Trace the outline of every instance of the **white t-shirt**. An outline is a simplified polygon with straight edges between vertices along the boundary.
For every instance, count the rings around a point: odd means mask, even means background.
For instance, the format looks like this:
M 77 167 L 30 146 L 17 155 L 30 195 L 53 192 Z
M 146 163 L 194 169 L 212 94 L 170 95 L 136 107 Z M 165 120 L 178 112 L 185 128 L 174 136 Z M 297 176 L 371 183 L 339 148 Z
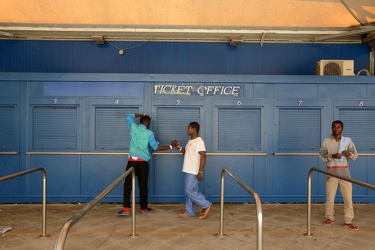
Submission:
M 197 137 L 197 138 L 188 141 L 185 148 L 184 160 L 183 167 L 182 171 L 188 173 L 197 175 L 199 171 L 200 161 L 200 155 L 198 152 L 202 151 L 206 151 L 205 144 L 201 137 Z

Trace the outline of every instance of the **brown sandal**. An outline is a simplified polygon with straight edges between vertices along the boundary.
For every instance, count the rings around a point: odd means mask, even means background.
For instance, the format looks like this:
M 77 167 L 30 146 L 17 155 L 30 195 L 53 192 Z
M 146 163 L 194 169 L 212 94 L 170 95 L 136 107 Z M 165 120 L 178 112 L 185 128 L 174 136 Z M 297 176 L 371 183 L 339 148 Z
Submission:
M 199 219 L 204 219 L 209 213 L 212 207 L 212 203 L 210 206 L 204 209 L 203 208 L 200 214 Z
M 355 231 L 358 231 L 360 229 L 358 227 L 351 223 L 347 224 L 344 224 L 344 227 Z
M 186 212 L 181 212 L 180 214 L 179 212 L 179 217 L 184 217 L 184 218 L 188 217 L 188 218 L 193 216 L 188 215 Z
M 322 223 L 324 224 L 322 225 L 329 226 L 330 226 L 334 224 L 334 221 L 330 219 L 328 219 Z

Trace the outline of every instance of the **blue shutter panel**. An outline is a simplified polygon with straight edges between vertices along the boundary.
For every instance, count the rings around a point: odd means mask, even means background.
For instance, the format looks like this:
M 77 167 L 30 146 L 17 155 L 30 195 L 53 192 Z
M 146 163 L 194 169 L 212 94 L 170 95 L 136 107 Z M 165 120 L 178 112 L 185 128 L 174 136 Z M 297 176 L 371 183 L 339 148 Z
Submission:
M 303 109 L 283 108 L 279 108 L 279 151 L 305 151 L 307 152 L 312 151 L 317 151 L 320 149 L 321 139 L 321 109 Z
M 259 108 L 240 109 L 234 108 L 218 108 L 218 147 L 219 151 L 261 151 L 261 109 Z
M 77 106 L 33 106 L 33 123 L 32 142 L 33 140 L 32 148 L 35 150 L 77 150 L 77 139 L 78 135 L 77 130 Z
M 159 141 L 161 145 L 169 145 L 173 139 L 178 139 L 181 146 L 185 146 L 187 142 L 190 138 L 186 133 L 188 124 L 193 121 L 197 122 L 202 126 L 200 123 L 200 107 L 183 107 L 157 107 L 157 129 L 155 132 L 155 138 Z
M 126 123 L 126 115 L 138 113 L 138 108 L 129 108 L 95 107 L 95 150 L 129 150 L 130 133 Z
M 343 136 L 351 137 L 357 149 L 363 151 L 373 151 L 375 148 L 375 108 L 339 108 L 339 118 L 344 124 Z
M 0 151 L 11 151 L 15 150 L 15 107 L 13 106 L 0 106 L 0 118 L 1 116 L 0 123 Z

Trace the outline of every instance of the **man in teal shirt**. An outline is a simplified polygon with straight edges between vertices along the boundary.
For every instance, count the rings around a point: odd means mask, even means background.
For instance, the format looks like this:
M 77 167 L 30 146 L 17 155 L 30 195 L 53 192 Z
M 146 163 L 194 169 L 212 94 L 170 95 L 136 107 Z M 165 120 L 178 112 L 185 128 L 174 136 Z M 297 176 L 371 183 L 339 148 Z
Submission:
M 170 145 L 164 146 L 159 145 L 159 142 L 155 138 L 154 133 L 149 128 L 151 121 L 151 117 L 145 114 L 130 114 L 126 116 L 126 121 L 130 131 L 130 141 L 128 161 L 126 169 L 127 170 L 132 167 L 135 169 L 135 173 L 137 177 L 140 191 L 140 200 L 141 212 L 145 213 L 153 211 L 148 206 L 148 177 L 149 169 L 148 162 L 151 157 L 150 147 L 155 151 L 159 151 L 171 149 L 176 145 L 176 140 L 172 141 Z M 118 212 L 118 215 L 130 215 L 130 195 L 132 188 L 132 179 L 131 175 L 128 175 L 125 180 L 124 185 L 124 198 L 123 205 L 124 209 Z M 140 116 L 140 123 L 138 126 L 134 120 Z

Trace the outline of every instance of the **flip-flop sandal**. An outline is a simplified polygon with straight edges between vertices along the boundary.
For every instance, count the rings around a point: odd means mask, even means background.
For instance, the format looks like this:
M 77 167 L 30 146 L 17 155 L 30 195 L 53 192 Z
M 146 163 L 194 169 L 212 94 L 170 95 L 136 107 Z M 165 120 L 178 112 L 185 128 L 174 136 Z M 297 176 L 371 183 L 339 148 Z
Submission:
M 200 213 L 199 219 L 204 219 L 209 213 L 212 207 L 212 205 L 210 205 L 210 206 Z
M 360 229 L 358 227 L 351 223 L 347 224 L 344 224 L 344 227 L 355 231 L 358 231 Z
M 186 212 L 181 212 L 180 214 L 179 212 L 179 217 L 189 218 L 193 216 L 188 215 Z
M 334 221 L 330 219 L 328 219 L 322 223 L 324 224 L 322 225 L 329 226 L 330 226 L 334 224 Z

